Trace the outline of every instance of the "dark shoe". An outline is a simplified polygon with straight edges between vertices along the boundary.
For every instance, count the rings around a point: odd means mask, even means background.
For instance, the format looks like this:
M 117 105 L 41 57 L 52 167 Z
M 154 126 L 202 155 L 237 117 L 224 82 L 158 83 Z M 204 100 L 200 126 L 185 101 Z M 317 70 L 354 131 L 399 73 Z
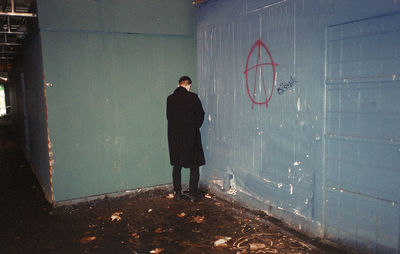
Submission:
M 202 196 L 202 195 L 199 194 L 199 193 L 195 193 L 193 194 L 189 194 L 189 198 L 192 202 L 196 202 L 200 200 Z
M 179 191 L 179 193 L 175 193 L 174 198 L 174 200 L 178 201 L 182 199 L 182 195 Z

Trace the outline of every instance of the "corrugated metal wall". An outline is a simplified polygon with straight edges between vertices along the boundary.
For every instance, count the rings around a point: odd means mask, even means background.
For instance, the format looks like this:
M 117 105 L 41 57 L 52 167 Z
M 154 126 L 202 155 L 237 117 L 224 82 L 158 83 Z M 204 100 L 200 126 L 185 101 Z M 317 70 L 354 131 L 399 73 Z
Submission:
M 334 239 L 360 249 L 378 253 L 387 252 L 396 254 L 399 250 L 399 206 L 400 110 L 397 98 L 400 94 L 399 14 L 400 6 L 399 1 L 357 1 L 235 0 L 210 0 L 198 8 L 198 72 L 201 98 L 205 108 L 207 120 L 202 129 L 207 163 L 202 169 L 202 184 L 220 194 L 254 208 L 261 209 L 280 218 L 300 230 L 329 239 Z
M 328 236 L 358 243 L 362 247 L 380 252 L 382 247 L 398 248 L 399 226 L 400 174 L 399 170 L 400 160 L 400 91 L 400 59 L 400 12 L 329 26 L 327 30 L 327 92 L 326 165 L 326 227 Z
M 183 0 L 155 1 L 85 1 L 79 0 L 57 1 L 38 1 L 39 24 L 42 43 L 45 81 L 52 85 L 46 88 L 50 139 L 51 143 L 54 195 L 56 201 L 64 200 L 124 190 L 170 183 L 172 180 L 167 147 L 165 105 L 167 96 L 176 88 L 179 76 L 186 74 L 196 80 L 195 21 L 195 10 L 190 1 Z

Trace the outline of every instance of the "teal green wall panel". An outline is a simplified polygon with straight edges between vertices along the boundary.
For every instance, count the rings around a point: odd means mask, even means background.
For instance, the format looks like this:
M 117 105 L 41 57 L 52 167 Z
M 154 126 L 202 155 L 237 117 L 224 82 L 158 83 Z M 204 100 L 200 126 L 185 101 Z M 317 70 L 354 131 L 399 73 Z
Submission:
M 41 39 L 39 34 L 35 33 L 30 39 L 22 54 L 20 55 L 18 67 L 12 77 L 15 86 L 18 86 L 21 91 L 16 101 L 20 105 L 12 105 L 14 109 L 18 110 L 19 117 L 22 117 L 21 122 L 23 130 L 18 128 L 16 130 L 17 136 L 24 138 L 20 141 L 25 150 L 25 154 L 30 164 L 33 171 L 42 187 L 44 193 L 47 200 L 51 202 L 52 196 L 52 190 L 50 170 L 49 151 L 46 120 L 46 105 L 43 80 L 43 70 L 41 44 Z M 13 115 L 17 112 L 13 112 Z
M 45 82 L 53 84 L 46 89 L 48 108 L 49 133 L 52 146 L 54 198 L 56 202 L 71 199 L 112 192 L 171 183 L 172 170 L 169 161 L 167 139 L 166 98 L 176 87 L 179 76 L 186 74 L 193 78 L 196 91 L 196 40 L 194 34 L 193 21 L 194 13 L 190 2 L 174 1 L 168 9 L 164 4 L 169 1 L 148 1 L 148 8 L 153 8 L 155 15 L 168 16 L 174 19 L 175 15 L 171 14 L 171 10 L 182 12 L 186 8 L 184 20 L 179 21 L 183 25 L 174 32 L 167 26 L 159 26 L 154 30 L 143 25 L 138 33 L 97 31 L 104 28 L 76 17 L 89 27 L 69 27 L 68 19 L 60 22 L 47 17 L 58 13 L 62 16 L 61 7 L 51 1 L 44 1 L 39 3 L 39 16 L 41 31 Z M 132 7 L 136 3 L 138 9 L 145 7 L 144 1 L 82 1 L 81 7 L 88 3 L 95 4 L 115 3 L 123 17 L 127 4 Z M 117 9 L 111 9 L 109 19 L 117 19 Z M 148 26 L 156 24 L 151 17 L 147 17 Z M 183 178 L 187 180 L 188 174 L 184 169 Z M 138 25 L 130 19 L 127 24 Z M 61 1 L 65 4 L 74 1 Z M 190 29 L 183 28 L 191 25 Z
M 47 0 L 39 0 L 38 4 L 39 20 L 41 29 L 48 30 L 73 30 L 119 32 L 141 33 L 154 34 L 181 34 L 192 35 L 195 31 L 195 9 L 190 0 L 103 0 L 92 1 L 72 0 L 65 0 L 61 1 Z
M 50 136 L 53 147 L 54 161 L 54 189 L 56 201 L 140 187 L 157 185 L 171 182 L 166 131 L 165 102 L 167 96 L 175 89 L 179 75 L 186 74 L 191 75 L 195 80 L 195 42 L 193 37 L 175 37 L 108 34 L 64 33 L 42 32 L 45 80 L 53 85 L 47 91 Z

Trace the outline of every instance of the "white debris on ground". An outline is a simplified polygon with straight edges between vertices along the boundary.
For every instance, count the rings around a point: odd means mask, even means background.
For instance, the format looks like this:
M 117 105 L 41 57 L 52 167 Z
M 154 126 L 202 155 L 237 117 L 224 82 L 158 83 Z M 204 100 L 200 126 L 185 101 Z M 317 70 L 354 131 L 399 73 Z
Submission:
M 176 215 L 181 218 L 186 216 L 186 213 L 184 212 L 182 212 Z
M 229 237 L 225 237 L 220 239 L 219 239 L 214 242 L 214 246 L 217 247 L 227 247 L 227 242 L 233 238 Z
M 117 220 L 115 221 L 120 221 L 121 219 L 120 215 L 124 214 L 121 212 L 116 212 L 111 215 L 111 219 L 112 221 Z
M 155 254 L 161 253 L 164 249 L 162 248 L 157 248 L 155 249 L 150 251 L 150 253 Z

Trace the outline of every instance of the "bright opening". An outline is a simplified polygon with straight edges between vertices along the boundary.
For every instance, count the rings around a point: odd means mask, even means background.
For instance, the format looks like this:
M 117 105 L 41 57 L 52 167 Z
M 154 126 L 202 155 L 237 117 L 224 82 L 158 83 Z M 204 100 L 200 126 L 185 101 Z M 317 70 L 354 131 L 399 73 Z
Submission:
M 2 116 L 6 114 L 6 107 L 5 96 L 5 92 L 4 85 L 0 85 L 0 116 Z

